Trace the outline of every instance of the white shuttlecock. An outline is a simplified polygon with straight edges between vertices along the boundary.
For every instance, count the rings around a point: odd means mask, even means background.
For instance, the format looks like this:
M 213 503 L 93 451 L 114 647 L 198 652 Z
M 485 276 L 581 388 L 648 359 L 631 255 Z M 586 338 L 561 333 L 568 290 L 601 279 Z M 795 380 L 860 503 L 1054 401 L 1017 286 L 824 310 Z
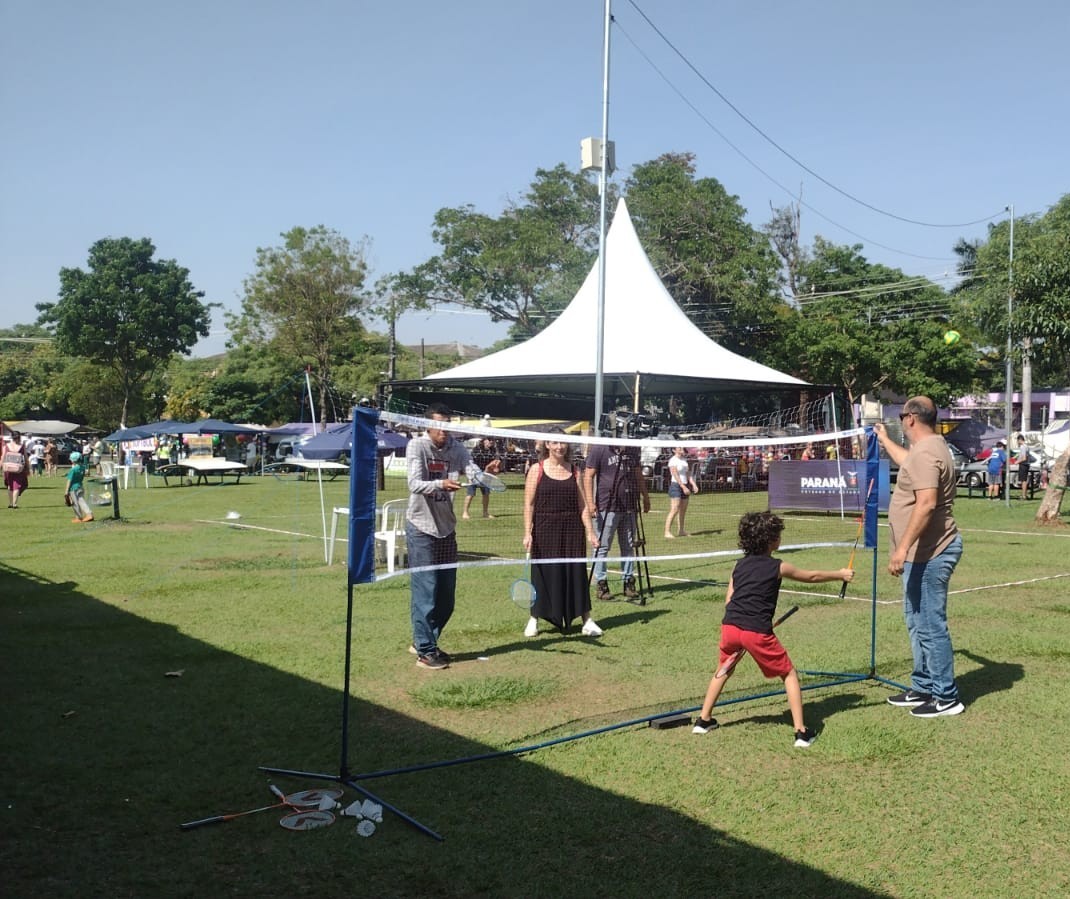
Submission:
M 331 797 L 329 796 L 324 796 L 320 801 L 318 805 L 318 810 L 323 811 L 331 811 L 340 808 L 340 804 Z
M 226 520 L 238 520 L 241 518 L 241 514 L 236 511 L 228 511 L 225 516 Z
M 359 818 L 363 818 L 362 803 L 360 800 L 356 800 L 348 806 L 341 810 L 341 815 L 350 817 Z
M 376 828 L 375 823 L 367 819 L 362 819 L 357 826 L 357 833 L 363 837 L 368 837 L 374 834 Z
M 369 819 L 378 823 L 382 823 L 383 812 L 383 808 L 381 804 L 376 803 L 370 799 L 365 799 L 362 804 L 361 812 L 364 818 Z

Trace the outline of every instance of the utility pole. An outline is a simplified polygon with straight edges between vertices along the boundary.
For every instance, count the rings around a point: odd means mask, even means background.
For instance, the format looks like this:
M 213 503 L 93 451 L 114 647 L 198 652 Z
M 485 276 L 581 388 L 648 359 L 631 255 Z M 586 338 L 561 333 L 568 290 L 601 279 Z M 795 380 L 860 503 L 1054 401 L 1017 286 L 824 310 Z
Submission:
M 1013 262 L 1014 240 L 1014 208 L 1012 203 L 1007 208 L 1010 214 L 1009 251 L 1008 286 L 1008 310 L 1006 356 L 1006 374 L 1005 423 L 1007 432 L 1006 445 L 1007 459 L 1004 466 L 1004 482 L 1005 504 L 1010 508 L 1010 451 L 1013 426 L 1013 353 L 1012 330 L 1013 308 Z M 1027 414 L 1023 408 L 1023 417 Z

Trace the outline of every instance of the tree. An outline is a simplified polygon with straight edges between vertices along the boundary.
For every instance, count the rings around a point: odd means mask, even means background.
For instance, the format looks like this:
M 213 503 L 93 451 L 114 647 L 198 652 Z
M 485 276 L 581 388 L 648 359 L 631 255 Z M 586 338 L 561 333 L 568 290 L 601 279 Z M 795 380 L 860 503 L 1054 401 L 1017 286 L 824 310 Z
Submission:
M 209 310 L 200 300 L 204 293 L 195 291 L 185 269 L 172 260 L 154 260 L 155 247 L 149 239 L 107 238 L 98 241 L 89 249 L 88 272 L 75 268 L 61 268 L 59 302 L 38 304 L 39 324 L 52 326 L 58 353 L 78 357 L 114 372 L 121 400 L 118 420 L 125 427 L 132 402 L 152 376 L 164 368 L 175 353 L 187 353 L 201 337 L 208 336 Z
M 1070 372 L 1070 197 L 1068 193 L 1043 215 L 1031 215 L 1015 219 L 1013 282 L 1009 263 L 1010 245 L 1010 222 L 1002 222 L 989 228 L 988 241 L 975 248 L 975 280 L 964 293 L 975 324 L 996 347 L 1004 345 L 1008 331 L 1007 302 L 1009 292 L 1013 289 L 1013 318 L 1009 323 L 1012 345 L 1016 347 L 1027 345 L 1035 365 L 1053 379 L 1065 380 Z M 1070 453 L 1068 449 L 1056 462 L 1047 491 L 1035 518 L 1039 523 L 1058 524 Z
M 408 308 L 425 308 L 439 303 L 486 311 L 493 321 L 512 322 L 511 335 L 515 340 L 525 340 L 547 326 L 573 297 L 587 273 L 597 252 L 599 205 L 597 186 L 561 163 L 551 170 L 539 169 L 521 203 L 511 202 L 499 217 L 479 213 L 470 205 L 440 209 L 435 216 L 431 234 L 442 252 L 407 272 L 391 275 L 379 288 L 384 297 L 394 302 L 394 315 Z
M 256 272 L 245 281 L 241 313 L 227 318 L 233 342 L 265 346 L 269 344 L 283 357 L 304 365 L 311 365 L 318 388 L 321 421 L 328 415 L 331 377 L 338 353 L 363 334 L 363 325 L 358 317 L 368 300 L 364 287 L 367 270 L 365 255 L 366 238 L 355 246 L 339 233 L 320 225 L 312 228 L 295 227 L 282 235 L 283 246 L 257 249 Z
M 798 313 L 786 326 L 785 347 L 799 374 L 814 382 L 842 386 L 853 403 L 860 395 L 884 388 L 905 395 L 927 394 L 939 405 L 960 396 L 969 390 L 974 376 L 975 351 L 965 340 L 949 348 L 943 343 L 950 308 L 948 295 L 922 278 L 910 278 L 898 270 L 870 263 L 861 254 L 861 244 L 848 247 L 833 244 L 818 236 L 806 262 L 800 267 Z

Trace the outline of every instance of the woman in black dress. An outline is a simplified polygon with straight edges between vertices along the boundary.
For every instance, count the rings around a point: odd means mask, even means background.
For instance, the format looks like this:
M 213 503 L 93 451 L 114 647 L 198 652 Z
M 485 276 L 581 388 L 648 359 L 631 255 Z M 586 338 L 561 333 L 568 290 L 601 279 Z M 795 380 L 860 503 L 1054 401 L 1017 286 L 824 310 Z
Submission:
M 524 515 L 525 525 L 524 547 L 534 560 L 545 559 L 575 558 L 579 561 L 532 565 L 532 582 L 535 588 L 536 600 L 524 633 L 529 637 L 537 636 L 539 618 L 565 631 L 576 617 L 583 620 L 582 633 L 586 636 L 601 636 L 602 631 L 590 616 L 590 597 L 586 565 L 587 543 L 597 548 L 598 542 L 579 484 L 579 473 L 570 462 L 570 444 L 552 439 L 546 442 L 547 458 L 531 467 L 526 478 Z

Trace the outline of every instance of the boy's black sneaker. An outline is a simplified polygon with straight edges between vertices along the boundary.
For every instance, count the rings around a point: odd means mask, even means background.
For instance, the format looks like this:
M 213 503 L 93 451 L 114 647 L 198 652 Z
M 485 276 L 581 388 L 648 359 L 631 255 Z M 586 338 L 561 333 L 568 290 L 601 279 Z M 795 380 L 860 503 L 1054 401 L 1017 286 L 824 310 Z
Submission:
M 628 600 L 639 599 L 640 595 L 636 588 L 636 583 L 634 578 L 629 577 L 625 579 L 623 589 L 624 596 Z
M 716 719 L 704 719 L 700 717 L 695 722 L 692 732 L 695 734 L 705 734 L 720 727 Z
M 795 731 L 793 747 L 798 748 L 809 748 L 817 737 L 817 732 L 809 728 L 799 731 Z
M 441 670 L 449 667 L 450 663 L 448 656 L 436 649 L 426 654 L 418 655 L 416 664 L 419 667 L 432 670 Z
M 613 597 L 607 581 L 599 581 L 597 584 L 597 599 L 603 601 L 612 601 Z
M 945 701 L 933 699 L 916 707 L 911 710 L 911 716 L 926 718 L 957 715 L 965 711 L 964 706 L 958 699 Z
M 932 695 L 908 689 L 908 691 L 888 697 L 887 702 L 893 706 L 902 707 L 912 707 L 919 706 L 932 700 Z

